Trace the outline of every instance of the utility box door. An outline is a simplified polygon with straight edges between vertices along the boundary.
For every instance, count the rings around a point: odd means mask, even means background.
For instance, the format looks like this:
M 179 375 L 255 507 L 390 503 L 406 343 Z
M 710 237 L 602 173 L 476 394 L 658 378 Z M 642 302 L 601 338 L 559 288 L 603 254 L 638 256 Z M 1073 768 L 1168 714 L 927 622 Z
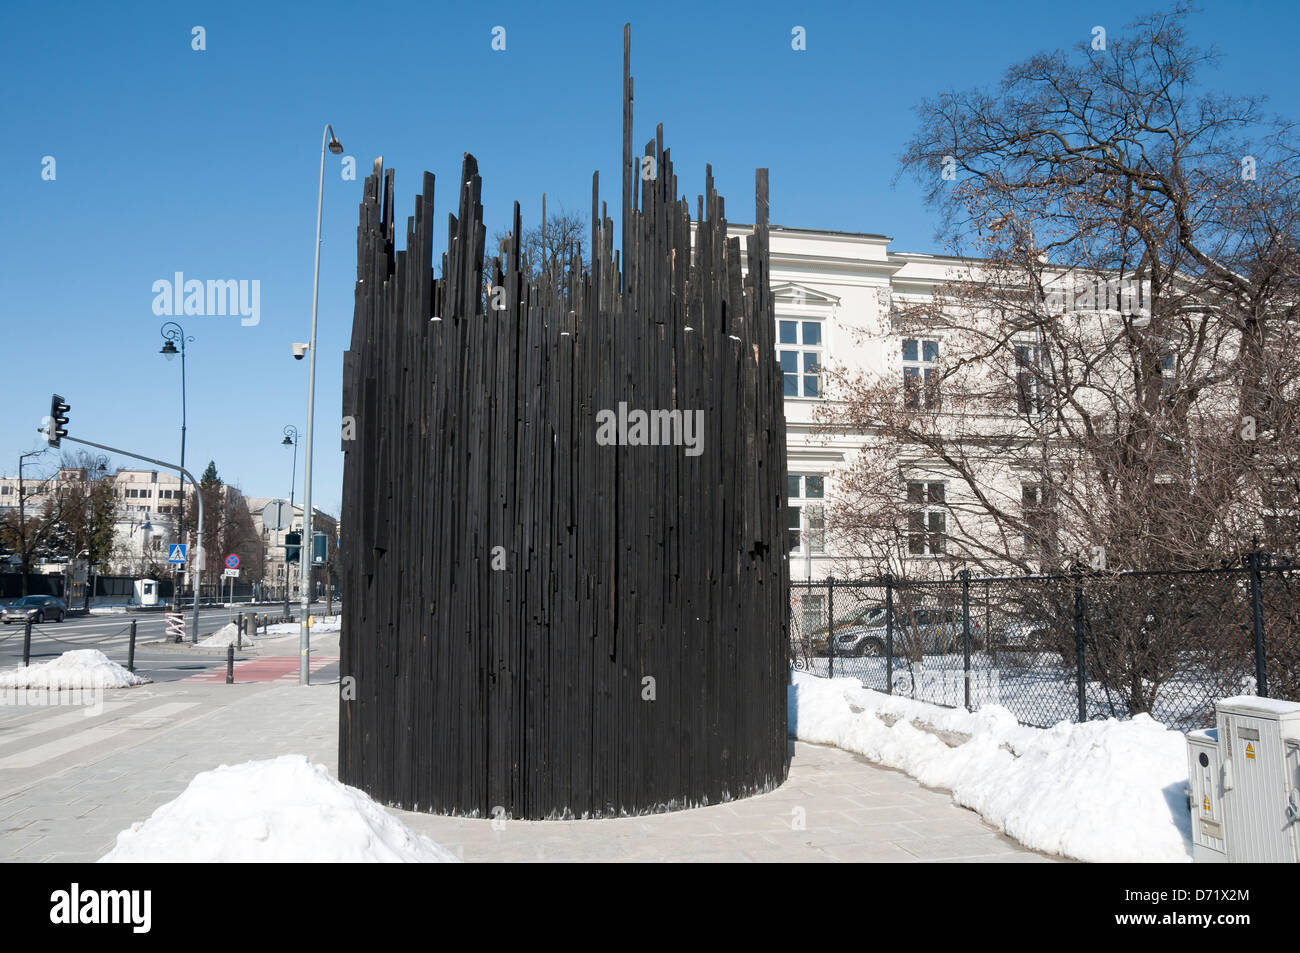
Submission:
M 1288 787 L 1287 802 L 1288 817 L 1291 821 L 1290 826 L 1293 856 L 1293 860 L 1300 861 L 1300 736 L 1295 739 L 1285 741 L 1285 770 Z
M 1189 732 L 1188 738 L 1189 777 L 1191 790 L 1191 809 L 1193 856 L 1194 862 L 1225 862 L 1227 858 L 1226 832 L 1220 756 L 1218 746 L 1218 733 L 1216 729 Z
M 1287 805 L 1292 785 L 1288 778 L 1287 753 L 1284 749 L 1283 735 L 1293 733 L 1300 718 L 1300 704 L 1248 697 L 1222 700 L 1218 705 L 1218 729 L 1224 763 L 1225 813 L 1229 835 L 1229 860 L 1233 862 L 1297 862 L 1295 824 L 1287 814 Z

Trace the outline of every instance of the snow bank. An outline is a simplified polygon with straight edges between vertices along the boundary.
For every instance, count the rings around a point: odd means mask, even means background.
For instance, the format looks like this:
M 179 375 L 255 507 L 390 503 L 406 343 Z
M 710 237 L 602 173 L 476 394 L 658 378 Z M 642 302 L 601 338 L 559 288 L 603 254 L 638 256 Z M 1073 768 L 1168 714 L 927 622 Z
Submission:
M 127 605 L 101 605 L 92 607 L 88 610 L 90 615 L 110 615 L 125 614 L 127 611 Z
M 0 688 L 19 688 L 53 690 L 68 690 L 94 688 L 123 688 L 149 683 L 150 679 L 134 674 L 111 660 L 97 649 L 65 651 L 59 658 L 26 667 L 20 666 L 0 672 Z
M 225 647 L 232 644 L 237 644 L 238 626 L 232 622 L 227 624 L 208 637 L 196 643 L 200 647 Z M 254 640 L 245 634 L 242 639 L 242 645 L 250 645 Z
M 789 694 L 790 734 L 800 740 L 832 744 L 907 773 L 924 784 L 949 789 L 957 803 L 973 809 L 1002 831 L 1029 847 L 1090 862 L 1186 862 L 1191 860 L 1191 822 L 1185 792 L 1188 781 L 1185 736 L 1141 714 L 1128 721 L 1063 722 L 1048 730 L 1021 726 L 1006 708 L 990 704 L 973 713 L 890 696 L 863 688 L 855 678 L 827 679 L 795 672 Z M 971 736 L 953 747 L 912 723 Z
M 158 808 L 149 819 L 119 833 L 115 847 L 99 862 L 458 862 L 453 854 L 427 838 L 410 831 L 364 793 L 334 780 L 323 765 L 310 763 L 303 755 L 286 755 L 274 759 L 220 767 L 197 775 L 177 798 Z

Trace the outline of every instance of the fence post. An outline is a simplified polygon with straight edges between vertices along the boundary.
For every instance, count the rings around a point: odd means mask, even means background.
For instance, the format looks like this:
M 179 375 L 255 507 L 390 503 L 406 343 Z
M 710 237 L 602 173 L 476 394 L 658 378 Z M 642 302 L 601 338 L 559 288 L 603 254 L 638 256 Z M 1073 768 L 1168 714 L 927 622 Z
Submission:
M 834 631 L 835 618 L 834 613 L 834 577 L 829 575 L 827 579 L 828 589 L 828 631 L 827 640 L 828 662 L 828 677 L 834 678 L 834 656 L 835 652 Z
M 885 578 L 886 644 L 886 694 L 892 694 L 893 679 L 892 681 L 893 637 L 893 578 L 892 573 L 886 573 Z
M 992 628 L 990 583 L 985 579 L 984 586 L 984 606 L 985 610 L 984 631 L 984 650 L 990 657 L 990 663 L 995 671 L 998 662 Z
M 971 709 L 971 637 L 969 605 L 969 581 L 970 573 L 968 569 L 963 569 L 960 574 L 962 586 L 964 681 L 964 706 L 969 712 Z
M 234 649 L 233 643 L 228 643 L 227 648 L 227 661 L 226 684 L 233 684 L 234 681 L 233 676 Z
M 1083 723 L 1087 721 L 1084 621 L 1084 596 L 1080 568 L 1076 565 L 1074 571 L 1075 642 L 1076 654 L 1077 710 L 1078 722 Z
M 29 666 L 30 656 L 30 648 L 32 624 L 31 619 L 27 618 L 24 623 L 25 628 L 24 633 L 23 662 L 24 667 Z
M 130 626 L 128 656 L 128 670 L 134 673 L 134 663 L 137 629 L 137 620 L 132 619 Z
M 1252 549 L 1247 558 L 1250 576 L 1252 603 L 1252 621 L 1256 675 L 1256 692 L 1259 697 L 1268 697 L 1267 678 L 1267 662 L 1263 618 L 1262 593 L 1262 583 L 1260 569 L 1260 555 L 1257 549 Z

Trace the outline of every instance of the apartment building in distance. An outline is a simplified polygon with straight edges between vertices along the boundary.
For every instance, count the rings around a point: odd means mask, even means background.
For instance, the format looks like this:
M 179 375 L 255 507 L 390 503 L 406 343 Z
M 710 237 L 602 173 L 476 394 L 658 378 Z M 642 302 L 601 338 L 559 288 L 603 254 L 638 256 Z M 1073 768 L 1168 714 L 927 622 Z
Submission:
M 250 497 L 246 499 L 262 548 L 263 582 L 269 592 L 277 598 L 282 597 L 287 583 L 290 601 L 300 598 L 300 563 L 286 563 L 286 536 L 292 532 L 298 533 L 302 539 L 304 510 L 302 505 L 283 498 Z M 313 532 L 325 532 L 332 542 L 338 536 L 338 520 L 317 508 L 313 507 Z M 272 529 L 273 519 L 268 518 L 268 506 L 273 510 L 279 504 L 285 525 L 282 529 Z M 313 570 L 317 590 L 327 583 L 327 572 L 317 568 Z M 310 548 L 304 539 L 300 555 L 310 559 Z M 331 550 L 330 559 L 335 558 Z

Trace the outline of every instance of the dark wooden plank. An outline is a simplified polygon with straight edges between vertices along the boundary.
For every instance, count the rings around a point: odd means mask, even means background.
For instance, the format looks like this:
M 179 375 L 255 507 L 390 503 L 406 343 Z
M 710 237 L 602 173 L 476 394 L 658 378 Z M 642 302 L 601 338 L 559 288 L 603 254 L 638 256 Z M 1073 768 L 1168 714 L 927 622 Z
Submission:
M 438 279 L 433 277 L 433 177 L 426 173 L 407 225 L 404 251 L 395 248 L 395 173 L 378 163 L 364 184 L 359 216 L 353 332 L 344 360 L 343 412 L 357 420 L 357 439 L 345 441 L 342 673 L 356 680 L 356 697 L 341 700 L 339 775 L 387 803 L 424 810 L 531 818 L 635 813 L 723 800 L 769 789 L 784 778 L 788 554 L 784 527 L 785 431 L 768 277 L 767 177 L 758 171 L 754 234 L 746 238 L 746 271 L 708 167 L 694 235 L 660 125 L 642 153 L 655 161 L 646 179 L 634 155 L 630 32 L 625 30 L 621 247 L 593 176 L 591 262 L 560 281 L 531 282 L 521 257 L 522 221 L 516 204 L 510 237 L 487 260 L 477 160 L 466 153 Z M 597 415 L 630 411 L 702 412 L 703 453 L 687 456 L 683 445 L 599 445 Z M 506 289 L 506 310 L 490 308 L 492 286 Z M 646 676 L 655 679 L 655 701 L 641 697 Z M 502 546 L 505 568 L 492 564 Z

